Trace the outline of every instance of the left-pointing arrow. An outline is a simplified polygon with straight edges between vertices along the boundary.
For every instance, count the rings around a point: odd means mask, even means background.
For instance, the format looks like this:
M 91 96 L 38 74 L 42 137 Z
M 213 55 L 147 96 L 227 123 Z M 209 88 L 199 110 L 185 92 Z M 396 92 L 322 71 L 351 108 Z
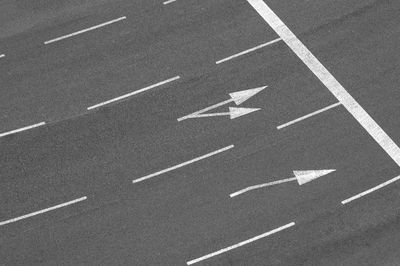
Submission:
M 250 186 L 241 190 L 238 191 L 231 194 L 230 195 L 231 198 L 250 191 L 262 188 L 276 185 L 293 181 L 297 181 L 299 185 L 302 185 L 318 178 L 326 175 L 332 172 L 336 171 L 336 169 L 328 169 L 326 170 L 311 170 L 293 171 L 294 177 L 284 179 L 271 182 L 257 185 Z

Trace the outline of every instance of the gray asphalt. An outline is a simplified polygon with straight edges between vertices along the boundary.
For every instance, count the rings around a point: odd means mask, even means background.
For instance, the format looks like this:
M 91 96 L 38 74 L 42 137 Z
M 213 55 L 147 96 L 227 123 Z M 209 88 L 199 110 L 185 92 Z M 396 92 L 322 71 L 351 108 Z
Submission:
M 234 60 L 216 66 L 215 61 L 279 37 L 244 0 L 179 0 L 166 6 L 160 1 L 82 1 L 14 1 L 8 0 L 0 3 L 0 52 L 7 55 L 0 59 L 0 133 L 43 121 L 48 122 L 45 126 L 0 138 L 0 222 L 85 196 L 86 201 L 0 227 L 0 262 L 5 265 L 184 265 L 189 261 L 292 222 L 297 224 L 284 231 L 199 263 L 206 265 L 398 265 L 400 261 L 399 183 L 394 184 L 344 206 L 341 201 L 399 175 L 399 168 L 347 111 L 341 106 L 278 131 L 277 126 L 337 102 L 333 96 L 284 43 L 280 42 Z M 400 144 L 400 93 L 398 88 L 400 73 L 400 2 L 393 0 L 363 0 L 340 2 L 325 0 L 269 0 L 268 4 L 396 143 Z M 223 117 L 193 119 L 177 122 L 177 118 L 228 99 L 228 93 L 266 85 L 270 86 L 244 103 L 243 107 L 262 109 L 234 120 Z M 247 186 L 291 177 L 292 170 L 337 169 L 337 171 L 300 187 L 295 183 L 289 183 L 230 198 L 229 194 Z M 132 180 L 189 160 L 232 144 L 236 146 L 231 150 L 136 184 Z M 178 75 L 181 79 L 102 108 L 87 112 L 87 107 Z M 44 41 L 107 21 L 126 15 L 126 20 L 45 46 Z

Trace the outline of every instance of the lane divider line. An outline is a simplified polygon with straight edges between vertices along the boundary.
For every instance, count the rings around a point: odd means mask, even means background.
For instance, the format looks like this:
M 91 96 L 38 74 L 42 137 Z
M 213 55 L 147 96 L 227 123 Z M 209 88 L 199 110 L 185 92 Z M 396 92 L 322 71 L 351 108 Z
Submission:
M 217 63 L 215 64 L 220 64 L 227 61 L 231 60 L 238 57 L 249 53 L 265 47 L 273 44 L 278 42 L 282 40 L 281 38 L 278 38 L 263 44 L 257 46 L 241 52 L 225 58 L 215 62 Z
M 6 57 L 5 56 L 5 54 L 0 54 L 0 58 Z
M 358 194 L 347 199 L 342 201 L 341 203 L 344 205 L 353 201 L 369 194 L 393 183 L 399 180 L 400 180 L 400 175 L 383 183 L 379 185 L 365 191 Z
M 120 21 L 126 19 L 126 17 L 124 16 L 122 17 L 96 25 L 79 31 L 75 32 L 62 36 L 49 40 L 44 42 L 45 45 L 63 40 L 80 34 L 90 31 L 106 26 Z
M 157 83 L 149 86 L 132 92 L 118 97 L 114 98 L 98 104 L 88 107 L 87 110 L 91 110 L 97 108 L 123 99 L 146 91 L 165 84 L 176 80 L 180 79 L 180 76 L 176 76 L 176 77 L 171 78 Z
M 289 126 L 306 119 L 319 114 L 326 111 L 339 106 L 342 104 L 339 102 L 334 104 L 333 104 L 318 110 L 311 113 L 298 118 L 281 125 L 276 128 L 279 130 Z
M 87 199 L 87 197 L 86 196 L 74 200 L 51 207 L 38 211 L 34 212 L 18 217 L 8 220 L 0 222 L 0 226 L 1 226 L 19 221 L 25 219 L 41 214 L 57 209 L 71 205 L 83 201 Z
M 177 0 L 170 0 L 163 2 L 164 5 L 166 5 L 176 1 Z
M 32 125 L 24 127 L 10 131 L 2 133 L 0 133 L 0 138 L 5 136 L 13 134 L 24 131 L 38 127 L 42 126 L 46 124 L 45 122 L 42 122 Z
M 217 251 L 201 257 L 196 259 L 191 260 L 187 262 L 187 265 L 191 265 L 210 258 L 221 254 L 231 250 L 245 245 L 255 241 L 261 239 L 279 232 L 289 228 L 295 225 L 295 224 L 296 223 L 292 222 L 290 223 L 285 225 L 268 232 L 262 234 L 239 243 Z
M 248 2 L 280 37 L 288 46 L 303 62 L 326 87 L 338 100 L 369 134 L 400 167 L 400 148 L 373 119 L 351 95 L 346 90 L 339 82 L 322 64 L 281 20 L 269 7 L 263 0 L 247 0 Z
M 220 153 L 224 152 L 233 148 L 234 148 L 234 145 L 230 145 L 228 146 L 220 149 L 206 154 L 201 156 L 182 163 L 168 168 L 146 176 L 133 180 L 132 183 L 138 183 L 156 176 L 169 172 L 188 165 L 199 161 L 210 157 Z

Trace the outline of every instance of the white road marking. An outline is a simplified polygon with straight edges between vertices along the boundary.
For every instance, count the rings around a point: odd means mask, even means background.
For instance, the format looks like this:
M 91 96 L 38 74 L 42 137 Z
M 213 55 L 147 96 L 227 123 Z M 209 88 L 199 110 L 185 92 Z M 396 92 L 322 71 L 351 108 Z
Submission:
M 246 54 L 257 50 L 275 43 L 281 41 L 282 39 L 280 38 L 278 38 L 263 44 L 257 46 L 241 52 L 228 57 L 220 60 L 215 63 L 218 64 L 219 64 L 233 59 Z
M 0 58 L 5 57 L 5 54 L 0 54 Z
M 102 23 L 98 25 L 93 26 L 73 33 L 58 37 L 54 39 L 49 40 L 44 42 L 45 45 L 52 43 L 69 38 L 86 32 L 90 31 L 106 26 L 120 21 L 126 19 L 126 17 L 124 16 L 113 20 Z
M 190 160 L 185 162 L 168 168 L 146 176 L 133 180 L 132 183 L 138 183 L 156 176 L 169 172 L 196 162 L 210 157 L 220 153 L 224 152 L 233 148 L 234 148 L 234 145 L 230 145 L 230 146 L 225 147 L 215 151 Z
M 301 121 L 313 116 L 314 116 L 328 110 L 338 106 L 342 104 L 340 103 L 337 103 L 333 104 L 323 108 L 311 113 L 296 119 L 288 122 L 277 127 L 278 131 L 279 130 L 283 128 L 284 128 Z
M 6 132 L 2 133 L 0 133 L 0 138 L 5 136 L 9 135 L 23 131 L 24 131 L 35 128 L 41 126 L 45 125 L 47 123 L 43 122 L 42 122 L 32 125 L 21 128 Z
M 170 0 L 163 2 L 164 5 L 166 5 L 176 1 L 177 0 Z
M 104 102 L 88 107 L 87 110 L 89 110 L 97 108 L 122 99 L 138 94 L 154 88 L 179 79 L 180 79 L 180 76 L 176 76 L 176 77 L 171 78 L 157 83 L 130 93 L 120 96 Z
M 179 122 L 190 118 L 196 118 L 198 115 L 217 108 L 230 103 L 233 102 L 237 105 L 239 105 L 246 101 L 261 91 L 268 87 L 269 86 L 264 86 L 262 87 L 261 87 L 250 89 L 235 92 L 229 93 L 230 99 L 221 102 L 205 108 L 185 116 L 177 119 Z
M 210 258 L 221 254 L 231 250 L 237 248 L 255 241 L 266 237 L 284 230 L 289 228 L 295 225 L 295 224 L 296 223 L 292 222 L 290 223 L 285 225 L 268 232 L 262 234 L 244 241 L 234 245 L 228 247 L 209 254 L 193 260 L 188 261 L 186 265 L 191 265 Z
M 250 186 L 244 189 L 238 191 L 231 194 L 230 195 L 231 198 L 250 191 L 270 186 L 272 186 L 276 185 L 293 181 L 297 181 L 300 186 L 304 184 L 308 183 L 318 178 L 326 175 L 332 172 L 336 171 L 336 169 L 327 169 L 325 170 L 307 170 L 293 171 L 294 177 L 284 179 L 271 182 L 257 185 Z
M 85 200 L 88 198 L 86 196 L 64 203 L 51 207 L 38 211 L 24 215 L 19 217 L 4 221 L 0 222 L 0 226 L 1 226 L 12 223 L 28 218 L 41 214 L 48 212 L 53 210 L 71 205 Z
M 390 184 L 395 182 L 399 180 L 400 180 L 400 176 L 398 176 L 385 182 L 379 185 L 365 191 L 347 199 L 341 202 L 343 205 L 360 198 L 377 190 L 389 185 Z
M 249 3 L 274 30 L 290 48 L 318 78 L 359 123 L 398 165 L 400 166 L 400 149 L 397 145 L 386 133 L 360 105 L 346 90 L 336 79 L 320 62 L 308 49 L 267 5 L 263 0 L 247 0 Z
M 190 118 L 203 118 L 221 116 L 230 116 L 230 118 L 231 120 L 245 115 L 256 111 L 260 110 L 260 108 L 243 108 L 233 107 L 229 107 L 229 112 L 211 113 L 202 114 L 198 114 L 190 116 L 187 117 Z

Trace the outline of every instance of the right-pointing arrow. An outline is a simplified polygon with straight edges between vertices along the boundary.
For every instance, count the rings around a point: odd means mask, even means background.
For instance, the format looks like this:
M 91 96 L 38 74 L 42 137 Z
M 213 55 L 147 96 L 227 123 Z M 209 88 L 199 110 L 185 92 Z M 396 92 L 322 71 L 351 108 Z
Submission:
M 266 88 L 268 87 L 266 86 L 262 86 L 264 87 L 261 87 L 250 89 L 240 91 L 236 92 L 229 93 L 229 94 L 231 98 L 235 103 L 236 105 L 240 105 L 241 104 L 250 98 Z
M 247 114 L 260 110 L 260 108 L 243 108 L 233 107 L 229 107 L 230 119 L 234 119 Z
M 297 181 L 299 185 L 302 185 L 330 173 L 336 171 L 336 169 L 329 169 L 325 170 L 305 170 L 293 171 L 293 172 L 295 176 L 293 177 L 275 181 L 267 183 L 256 185 L 250 186 L 230 194 L 230 197 L 234 197 L 247 192 L 265 187 L 273 186 L 276 185 L 293 181 Z

